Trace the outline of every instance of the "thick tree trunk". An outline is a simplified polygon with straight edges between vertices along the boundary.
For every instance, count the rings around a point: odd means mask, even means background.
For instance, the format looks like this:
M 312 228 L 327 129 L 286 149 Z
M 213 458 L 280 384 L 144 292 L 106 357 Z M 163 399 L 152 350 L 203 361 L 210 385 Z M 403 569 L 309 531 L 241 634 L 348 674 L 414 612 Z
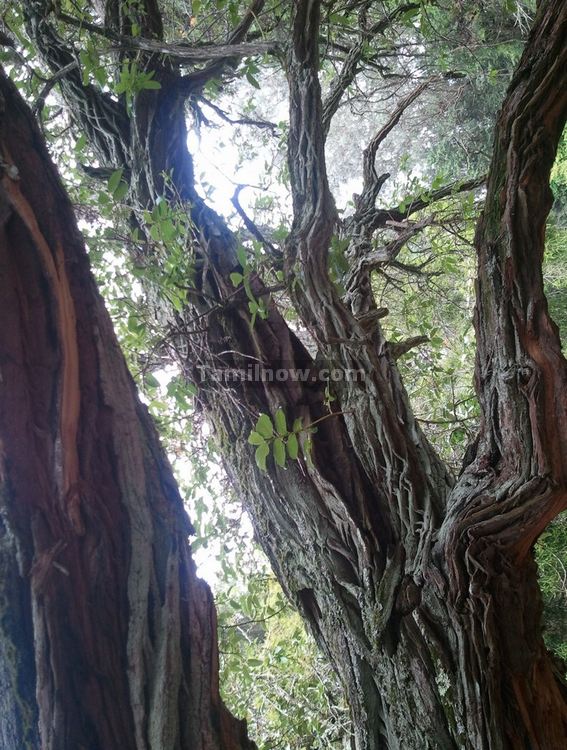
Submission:
M 567 8 L 563 0 L 542 2 L 520 66 L 499 121 L 484 218 L 478 231 L 479 271 L 477 317 L 478 342 L 477 385 L 484 418 L 475 454 L 456 481 L 426 439 L 413 415 L 392 352 L 377 322 L 370 333 L 357 316 L 375 305 L 366 290 L 357 290 L 356 304 L 340 298 L 327 273 L 327 250 L 338 221 L 325 173 L 323 111 L 318 76 L 319 1 L 293 0 L 294 20 L 287 67 L 290 92 L 289 164 L 295 217 L 285 254 L 285 272 L 294 304 L 326 367 L 364 373 L 363 380 L 334 383 L 334 416 L 329 416 L 317 366 L 256 279 L 251 282 L 270 310 L 268 318 L 250 326 L 245 291 L 236 294 L 227 274 L 239 268 L 232 236 L 196 193 L 186 141 L 183 101 L 188 86 L 151 59 L 161 91 L 142 93 L 135 102 L 130 126 L 113 135 L 124 111 L 99 133 L 92 129 L 104 108 L 119 106 L 81 85 L 79 72 L 70 73 L 62 91 L 101 155 L 121 152 L 132 178 L 130 198 L 138 213 L 164 192 L 162 171 L 172 175 L 177 195 L 188 201 L 200 248 L 199 289 L 186 310 L 187 331 L 201 330 L 187 336 L 191 366 L 244 368 L 253 359 L 272 369 L 310 368 L 315 382 L 200 383 L 200 401 L 216 427 L 229 475 L 246 501 L 259 537 L 285 590 L 296 604 L 342 678 L 353 713 L 356 750 L 455 750 L 559 750 L 567 745 L 566 686 L 542 643 L 541 606 L 531 546 L 547 522 L 566 505 L 567 407 L 567 368 L 543 297 L 541 271 L 549 171 L 567 112 L 564 40 Z M 285 471 L 270 463 L 267 475 L 255 467 L 247 437 L 260 410 L 272 414 L 283 407 L 289 424 L 300 416 L 306 425 L 325 417 L 313 442 L 312 461 L 292 461 Z M 364 208 L 353 217 L 363 239 L 381 222 L 400 216 L 375 209 L 379 180 L 372 162 L 365 174 Z M 41 15 L 34 16 L 36 42 L 54 69 L 64 61 L 57 37 Z
M 191 530 L 169 466 L 119 350 L 104 304 L 97 292 L 72 210 L 32 117 L 12 83 L 2 73 L 0 85 L 0 398 L 0 746 L 5 750 L 135 750 L 234 750 L 251 747 L 244 725 L 229 714 L 219 698 L 215 613 L 209 588 L 196 577 L 187 538 Z

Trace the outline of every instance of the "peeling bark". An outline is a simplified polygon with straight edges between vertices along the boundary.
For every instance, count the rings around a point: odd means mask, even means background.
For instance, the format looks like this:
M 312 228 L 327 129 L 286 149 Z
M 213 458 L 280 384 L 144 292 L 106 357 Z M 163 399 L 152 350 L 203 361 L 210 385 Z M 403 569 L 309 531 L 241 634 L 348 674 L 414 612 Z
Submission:
M 84 245 L 67 198 L 32 117 L 15 88 L 2 73 L 0 80 L 0 296 L 2 311 L 0 347 L 0 743 L 5 750 L 63 750 L 94 749 L 178 750 L 251 748 L 244 724 L 228 714 L 219 697 L 215 610 L 209 588 L 196 576 L 187 539 L 191 526 L 153 426 L 138 397 L 91 274 Z

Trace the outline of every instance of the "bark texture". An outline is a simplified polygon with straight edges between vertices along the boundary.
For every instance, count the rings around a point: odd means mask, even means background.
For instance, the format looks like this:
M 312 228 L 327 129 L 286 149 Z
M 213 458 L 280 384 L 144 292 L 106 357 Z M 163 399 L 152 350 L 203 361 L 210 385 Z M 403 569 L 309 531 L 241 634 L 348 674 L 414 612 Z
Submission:
M 556 330 L 547 313 L 541 274 L 545 222 L 549 206 L 549 173 L 567 112 L 566 60 L 567 5 L 561 0 L 541 2 L 521 63 L 500 115 L 484 215 L 478 230 L 477 385 L 483 416 L 480 434 L 458 478 L 452 476 L 423 434 L 413 414 L 396 365 L 396 351 L 385 339 L 370 286 L 371 269 L 400 248 L 390 247 L 371 255 L 371 237 L 389 220 L 402 221 L 425 205 L 417 201 L 405 211 L 376 207 L 385 176 L 376 167 L 381 142 L 422 88 L 405 98 L 365 151 L 363 191 L 350 222 L 340 224 L 327 181 L 323 144 L 329 121 L 341 98 L 339 81 L 325 102 L 320 91 L 318 47 L 321 3 L 316 0 L 294 0 L 286 65 L 290 96 L 289 166 L 294 216 L 283 259 L 290 297 L 319 354 L 315 360 L 287 324 L 258 277 L 250 280 L 256 295 L 265 301 L 270 315 L 250 326 L 245 291 L 235 292 L 228 273 L 240 269 L 231 232 L 196 193 L 186 139 L 184 100 L 198 95 L 208 75 L 221 75 L 226 61 L 183 77 L 170 59 L 144 58 L 163 88 L 137 96 L 130 114 L 105 94 L 82 86 L 79 71 L 69 73 L 61 89 L 101 160 L 111 168 L 125 167 L 131 176 L 130 201 L 135 210 L 148 209 L 166 189 L 160 175 L 167 170 L 193 221 L 198 286 L 184 314 L 189 355 L 184 367 L 245 367 L 252 358 L 270 368 L 311 368 L 314 380 L 233 384 L 201 383 L 200 402 L 216 427 L 228 473 L 245 500 L 260 539 L 285 590 L 294 601 L 343 680 L 353 714 L 356 750 L 510 750 L 559 750 L 567 745 L 566 689 L 559 670 L 545 650 L 541 634 L 541 607 L 532 547 L 542 529 L 566 504 L 566 367 Z M 258 471 L 246 440 L 260 410 L 272 414 L 283 407 L 289 424 L 300 416 L 307 425 L 325 416 L 314 439 L 312 462 L 294 461 L 285 471 L 270 464 L 268 474 Z M 48 16 L 35 1 L 28 22 L 39 49 L 54 71 L 70 59 Z M 341 299 L 327 272 L 330 240 L 338 231 L 348 238 L 352 271 Z M 365 378 L 334 385 L 333 416 L 329 416 L 317 370 L 322 366 L 363 373 Z M 139 24 L 148 38 L 161 37 L 155 4 L 147 3 Z M 255 1 L 230 42 L 241 43 L 264 3 Z M 101 129 L 101 111 L 112 112 L 112 122 Z M 454 189 L 448 185 L 433 196 L 443 198 Z M 345 70 L 345 87 L 353 74 Z
M 208 586 L 196 577 L 188 542 L 191 526 L 153 426 L 140 402 L 90 271 L 87 256 L 70 204 L 31 115 L 12 83 L 0 74 L 0 382 L 0 746 L 6 750 L 178 750 L 251 748 L 244 724 L 228 714 L 219 697 L 215 610 Z

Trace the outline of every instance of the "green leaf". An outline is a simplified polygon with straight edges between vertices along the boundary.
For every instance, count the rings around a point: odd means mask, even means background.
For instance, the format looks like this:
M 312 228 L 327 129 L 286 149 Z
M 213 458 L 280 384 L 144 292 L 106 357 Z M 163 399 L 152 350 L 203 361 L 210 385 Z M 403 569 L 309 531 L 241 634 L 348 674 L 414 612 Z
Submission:
M 406 25 L 412 22 L 414 18 L 419 15 L 420 11 L 420 7 L 413 7 L 401 14 L 401 19 L 402 23 L 406 24 Z
M 121 201 L 126 195 L 128 191 L 128 185 L 125 181 L 121 181 L 116 188 L 113 193 L 113 198 L 117 201 Z
M 243 277 L 243 282 L 246 294 L 248 298 L 251 302 L 257 303 L 256 299 L 251 289 L 250 284 L 250 277 L 251 276 L 247 275 Z
M 312 448 L 312 443 L 311 439 L 307 439 L 305 442 L 303 449 L 305 456 L 306 459 L 309 465 L 313 465 L 311 454 Z
M 161 89 L 161 84 L 157 81 L 151 79 L 147 79 L 142 82 L 142 86 L 140 86 L 144 89 L 151 90 L 156 90 Z
M 229 13 L 230 21 L 232 26 L 237 26 L 239 21 L 239 15 L 237 6 L 237 2 L 229 2 Z
M 258 305 L 258 313 L 263 320 L 264 318 L 264 320 L 268 318 L 268 311 L 264 303 L 261 299 Z
M 132 313 L 128 318 L 127 323 L 127 329 L 133 333 L 140 333 L 144 327 L 140 320 L 138 316 Z
M 243 275 L 238 272 L 234 272 L 230 274 L 230 279 L 233 286 L 237 287 L 241 284 L 243 280 Z
M 144 382 L 145 386 L 151 388 L 155 388 L 159 387 L 159 382 L 156 378 L 152 373 L 147 373 L 144 377 Z
M 177 229 L 174 223 L 171 219 L 166 219 L 160 223 L 161 232 L 164 242 L 170 242 L 176 237 L 177 233 Z
M 191 542 L 191 550 L 194 554 L 199 548 L 207 548 L 208 544 L 208 539 L 204 537 L 199 537 Z
M 261 88 L 259 83 L 257 79 L 249 72 L 246 73 L 246 78 L 251 85 L 257 89 Z
M 456 428 L 450 433 L 449 440 L 452 445 L 458 446 L 462 444 L 466 438 L 466 431 L 461 428 Z
M 124 171 L 123 168 L 118 168 L 120 169 L 115 170 L 112 174 L 108 180 L 108 189 L 111 194 L 113 194 L 117 188 L 121 180 Z
M 281 436 L 286 436 L 288 431 L 287 428 L 286 418 L 283 409 L 278 408 L 275 414 L 275 418 L 274 418 L 276 430 Z
M 255 460 L 257 465 L 262 471 L 266 471 L 266 460 L 269 453 L 269 444 L 265 442 L 256 448 L 255 455 Z
M 94 71 L 94 77 L 101 87 L 106 85 L 108 79 L 107 77 L 106 70 L 102 67 L 97 67 Z
M 292 428 L 294 433 L 298 433 L 302 431 L 303 427 L 302 425 L 303 419 L 304 418 L 300 417 L 294 420 L 293 424 L 293 428 Z
M 153 411 L 157 412 L 161 412 L 163 413 L 167 412 L 168 407 L 167 403 L 160 399 L 153 399 L 150 403 L 150 407 Z
M 267 414 L 262 413 L 259 417 L 256 424 L 256 431 L 261 435 L 266 438 L 272 438 L 274 433 L 272 420 L 270 418 Z
M 266 442 L 265 438 L 256 431 L 252 430 L 248 438 L 248 442 L 253 445 L 261 445 Z
M 444 176 L 440 174 L 436 174 L 432 182 L 431 187 L 432 190 L 436 190 L 442 187 L 444 181 L 443 177 Z
M 273 452 L 275 461 L 278 466 L 284 468 L 286 463 L 286 452 L 285 445 L 280 437 L 274 439 L 273 446 Z
M 243 245 L 238 246 L 236 253 L 238 260 L 243 269 L 247 268 L 248 263 L 246 250 Z
M 298 440 L 296 434 L 292 432 L 289 435 L 287 439 L 287 450 L 289 457 L 293 460 L 297 460 L 299 453 L 299 445 Z

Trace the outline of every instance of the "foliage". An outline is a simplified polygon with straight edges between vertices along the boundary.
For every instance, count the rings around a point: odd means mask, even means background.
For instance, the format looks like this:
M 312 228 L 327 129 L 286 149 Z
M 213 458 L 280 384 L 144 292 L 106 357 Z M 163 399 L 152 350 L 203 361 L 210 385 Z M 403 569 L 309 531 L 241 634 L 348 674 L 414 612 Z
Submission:
M 553 318 L 560 328 L 564 345 L 567 341 L 567 283 L 565 275 L 565 249 L 567 245 L 567 134 L 564 134 L 559 146 L 555 163 L 551 176 L 551 186 L 554 197 L 554 202 L 547 229 L 546 250 L 544 269 L 544 274 L 546 285 L 546 293 Z
M 544 265 L 544 277 L 546 294 L 553 319 L 559 327 L 564 351 L 567 344 L 567 144 L 567 133 L 564 133 L 559 146 L 551 178 L 551 186 L 555 199 L 553 208 L 548 221 Z M 547 645 L 567 663 L 567 517 L 563 513 L 543 533 L 536 546 L 536 554 L 540 575 L 540 580 L 545 606 L 545 636 Z
M 268 313 L 264 299 L 255 297 L 251 285 L 253 273 L 257 273 L 258 267 L 258 254 L 261 250 L 256 246 L 256 262 L 252 262 L 244 245 L 241 245 L 238 249 L 238 258 L 241 266 L 242 272 L 235 271 L 230 274 L 230 278 L 233 285 L 238 288 L 241 284 L 244 289 L 248 300 L 248 308 L 251 316 L 250 320 L 250 324 L 253 329 L 257 315 L 262 319 L 267 319 Z
M 285 468 L 287 459 L 298 460 L 301 445 L 302 454 L 310 461 L 311 443 L 310 435 L 316 432 L 315 423 L 304 426 L 301 416 L 294 420 L 291 430 L 287 426 L 286 418 L 284 410 L 278 407 L 273 420 L 266 414 L 260 414 L 255 426 L 248 437 L 248 441 L 251 445 L 256 446 L 255 455 L 256 462 L 260 469 L 266 471 L 266 461 L 271 452 L 277 466 Z
M 559 517 L 547 528 L 538 541 L 536 551 L 540 577 L 540 582 L 545 604 L 545 636 L 547 645 L 567 664 L 567 516 L 564 514 Z
M 223 688 L 225 698 L 236 713 L 247 718 L 252 736 L 260 738 L 262 748 L 323 748 L 342 747 L 350 732 L 347 706 L 341 698 L 336 679 L 304 629 L 298 615 L 291 610 L 274 578 L 268 574 L 265 564 L 248 579 L 244 590 L 237 592 L 237 584 L 217 595 Z
M 438 3 L 424 10 L 421 17 L 421 30 L 428 43 L 428 63 L 431 70 L 446 75 L 452 72 L 467 74 L 462 77 L 451 77 L 453 95 L 440 105 L 441 122 L 437 119 L 437 127 L 441 128 L 442 137 L 437 139 L 428 151 L 427 158 L 431 169 L 454 174 L 456 165 L 467 164 L 467 170 L 484 169 L 491 149 L 494 118 L 501 104 L 503 87 L 510 80 L 521 50 L 523 38 L 535 9 L 535 4 L 530 1 L 502 0 L 489 3 Z

